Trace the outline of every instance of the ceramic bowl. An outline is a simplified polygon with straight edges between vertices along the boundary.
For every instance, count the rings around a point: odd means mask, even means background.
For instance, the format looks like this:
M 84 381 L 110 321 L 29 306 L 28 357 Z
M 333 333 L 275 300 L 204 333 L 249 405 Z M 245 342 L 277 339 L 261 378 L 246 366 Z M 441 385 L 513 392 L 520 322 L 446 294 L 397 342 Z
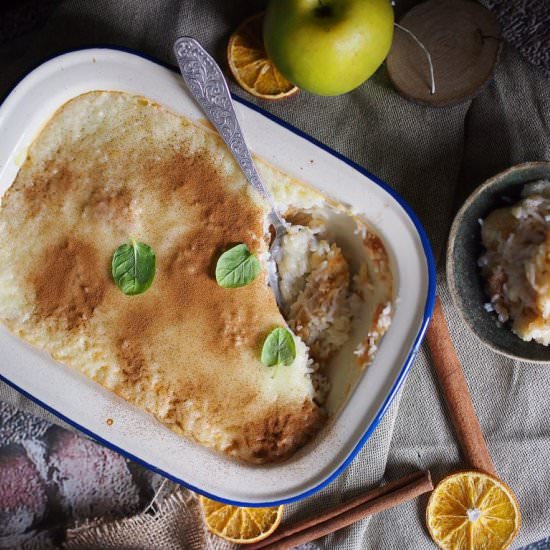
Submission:
M 496 352 L 518 360 L 536 362 L 550 362 L 550 348 L 533 342 L 525 342 L 512 332 L 506 325 L 498 327 L 495 313 L 489 313 L 483 307 L 489 300 L 484 291 L 479 267 L 477 262 L 482 252 L 480 220 L 485 218 L 495 208 L 503 207 L 519 200 L 521 191 L 526 183 L 540 179 L 550 179 L 550 162 L 530 162 L 514 166 L 489 179 L 473 192 L 456 215 L 450 233 L 447 254 L 447 277 L 452 299 L 467 325 L 483 343 Z
M 295 501 L 315 493 L 343 472 L 374 431 L 403 382 L 420 344 L 432 311 L 435 294 L 435 270 L 428 240 L 415 214 L 392 189 L 365 170 L 256 106 L 235 98 L 235 108 L 248 143 L 254 152 L 289 175 L 313 186 L 326 196 L 353 207 L 356 213 L 370 222 L 387 246 L 395 275 L 397 304 L 392 323 L 371 365 L 363 371 L 354 386 L 350 384 L 346 401 L 322 433 L 287 461 L 263 466 L 250 465 L 232 460 L 180 436 L 161 425 L 149 414 L 131 405 L 78 372 L 54 361 L 44 353 L 30 347 L 0 327 L 0 378 L 88 435 L 135 461 L 195 491 L 215 499 L 243 506 L 271 506 Z M 56 57 L 37 68 L 21 81 L 0 107 L 0 196 L 13 181 L 34 137 L 57 109 L 75 96 L 94 90 L 119 90 L 142 95 L 196 122 L 205 117 L 188 92 L 179 73 L 137 54 L 105 48 L 83 49 Z M 340 372 L 345 372 L 346 364 L 342 362 Z

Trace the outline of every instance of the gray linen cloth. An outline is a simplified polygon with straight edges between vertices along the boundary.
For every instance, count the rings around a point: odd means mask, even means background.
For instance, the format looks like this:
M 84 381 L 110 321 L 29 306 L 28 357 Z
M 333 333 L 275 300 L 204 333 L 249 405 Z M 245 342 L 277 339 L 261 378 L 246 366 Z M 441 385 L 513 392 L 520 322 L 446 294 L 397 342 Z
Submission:
M 467 194 L 486 178 L 515 163 L 531 160 L 550 160 L 550 82 L 506 45 L 494 79 L 475 100 L 458 106 L 437 109 L 416 105 L 401 98 L 391 87 L 384 68 L 353 93 L 333 98 L 316 97 L 304 92 L 282 103 L 257 102 L 263 107 L 369 169 L 401 193 L 420 216 L 440 263 L 453 213 Z M 440 268 L 438 289 L 497 471 L 510 484 L 517 496 L 523 513 L 523 527 L 516 542 L 517 546 L 544 538 L 550 529 L 550 431 L 549 366 L 523 363 L 501 357 L 482 347 L 460 320 L 449 299 L 443 272 Z M 62 50 L 96 44 L 111 44 L 133 48 L 173 63 L 171 47 L 178 34 L 195 35 L 221 62 L 228 35 L 246 16 L 262 9 L 263 2 L 196 0 L 107 1 L 74 0 L 62 3 L 43 30 L 31 38 L 23 37 L 0 48 L 0 96 L 6 93 L 17 79 L 43 59 Z M 430 366 L 429 356 L 423 346 L 403 388 L 370 440 L 345 472 L 321 493 L 288 508 L 288 519 L 306 516 L 353 496 L 365 488 L 418 469 L 431 468 L 436 481 L 448 472 L 464 466 Z M 317 542 L 319 548 L 434 548 L 424 526 L 425 497 L 375 516 Z M 0 398 L 39 415 L 44 412 L 5 386 L 0 386 Z M 235 94 L 250 97 L 233 85 Z

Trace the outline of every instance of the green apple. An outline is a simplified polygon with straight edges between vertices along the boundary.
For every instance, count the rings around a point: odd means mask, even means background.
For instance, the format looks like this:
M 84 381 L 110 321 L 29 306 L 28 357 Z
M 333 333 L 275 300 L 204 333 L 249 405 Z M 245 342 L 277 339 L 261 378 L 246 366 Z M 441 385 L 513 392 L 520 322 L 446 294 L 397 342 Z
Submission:
M 392 44 L 394 16 L 390 0 L 270 0 L 264 20 L 264 41 L 268 55 L 283 75 L 299 87 L 319 95 L 339 95 L 356 88 L 373 74 L 386 58 Z

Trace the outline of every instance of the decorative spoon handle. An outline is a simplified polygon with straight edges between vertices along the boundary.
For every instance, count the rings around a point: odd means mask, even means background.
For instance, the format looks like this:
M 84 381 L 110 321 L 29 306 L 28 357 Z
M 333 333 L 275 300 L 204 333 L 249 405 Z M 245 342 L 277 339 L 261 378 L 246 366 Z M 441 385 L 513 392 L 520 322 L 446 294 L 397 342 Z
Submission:
M 238 122 L 227 83 L 221 69 L 215 61 L 196 40 L 190 37 L 185 36 L 178 39 L 175 43 L 174 49 L 177 61 L 183 78 L 192 94 L 212 123 L 216 128 L 236 159 L 251 185 L 269 202 L 275 218 L 274 222 L 286 225 L 278 213 L 271 195 L 262 182 L 256 168 Z
M 208 118 L 216 128 L 237 161 L 250 184 L 267 200 L 271 208 L 269 222 L 276 232 L 270 247 L 270 259 L 268 263 L 268 281 L 280 310 L 284 309 L 284 303 L 279 284 L 279 278 L 276 260 L 281 254 L 281 241 L 287 230 L 287 224 L 279 214 L 272 196 L 262 182 L 258 173 L 238 122 L 227 83 L 220 68 L 214 60 L 195 39 L 188 37 L 181 37 L 175 42 L 174 50 L 181 74 L 188 88 Z

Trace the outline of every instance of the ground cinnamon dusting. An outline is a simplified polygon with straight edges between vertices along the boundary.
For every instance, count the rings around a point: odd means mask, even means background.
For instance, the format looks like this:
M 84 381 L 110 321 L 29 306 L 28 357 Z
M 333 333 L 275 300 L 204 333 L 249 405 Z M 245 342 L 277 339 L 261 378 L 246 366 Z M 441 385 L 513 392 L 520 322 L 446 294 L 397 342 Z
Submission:
M 30 278 L 36 294 L 36 311 L 39 316 L 45 318 L 53 318 L 66 323 L 69 330 L 74 329 L 87 322 L 103 299 L 108 281 L 104 268 L 101 264 L 94 246 L 74 238 L 70 238 L 45 250 L 43 262 L 39 263 L 39 268 Z
M 178 318 L 196 315 L 210 330 L 203 335 L 209 340 L 208 349 L 218 349 L 221 355 L 234 351 L 240 345 L 257 345 L 260 335 L 253 328 L 258 326 L 259 315 L 257 308 L 259 294 L 269 300 L 270 296 L 261 277 L 246 287 L 238 289 L 224 289 L 218 286 L 215 280 L 215 264 L 221 253 L 236 243 L 245 242 L 253 252 L 258 250 L 259 242 L 263 235 L 263 213 L 243 192 L 227 192 L 228 184 L 207 159 L 199 156 L 191 157 L 179 154 L 164 162 L 155 164 L 151 170 L 153 177 L 159 173 L 163 177 L 157 182 L 166 201 L 175 201 L 191 207 L 200 221 L 195 228 L 186 233 L 175 245 L 166 261 L 165 270 L 159 270 L 157 283 L 172 305 L 168 315 Z
M 23 192 L 28 208 L 28 216 L 35 216 L 43 208 L 50 207 L 52 203 L 61 205 L 74 182 L 74 177 L 70 169 L 66 166 L 62 164 L 57 164 L 53 160 L 45 161 L 43 170 L 40 174 L 35 174 L 31 182 L 23 188 Z M 7 190 L 6 198 L 11 191 Z
M 246 243 L 252 252 L 260 253 L 268 249 L 264 229 L 265 211 L 252 200 L 241 174 L 217 138 L 167 114 L 162 109 L 122 94 L 94 92 L 74 101 L 83 103 L 75 116 L 69 103 L 56 114 L 79 136 L 72 140 L 70 131 L 60 148 L 48 150 L 48 157 L 34 155 L 32 147 L 16 181 L 4 197 L 0 218 L 15 222 L 9 224 L 12 239 L 17 234 L 41 235 L 24 253 L 19 272 L 33 315 L 28 325 L 42 332 L 42 347 L 131 402 L 146 409 L 171 428 L 243 460 L 267 462 L 289 456 L 315 433 L 322 423 L 322 413 L 308 398 L 309 388 L 272 388 L 258 359 L 263 341 L 272 328 L 284 323 L 263 273 L 251 285 L 237 289 L 223 289 L 214 281 L 215 264 L 220 254 L 237 243 Z M 157 272 L 152 286 L 141 296 L 125 296 L 113 283 L 110 264 L 114 250 L 131 236 L 150 245 L 157 255 Z M 102 118 L 102 132 L 79 132 L 77 119 L 90 107 L 95 123 L 99 110 L 115 114 Z M 44 143 L 53 143 L 47 127 L 43 132 Z M 225 439 L 214 442 L 218 428 Z
M 196 155 L 190 156 L 184 151 L 159 159 L 143 159 L 141 174 L 167 208 L 179 207 L 188 219 L 197 220 L 163 255 L 157 255 L 157 272 L 152 287 L 143 295 L 124 299 L 124 303 L 131 301 L 131 307 L 123 305 L 115 323 L 117 350 L 125 380 L 115 391 L 124 397 L 128 393 L 128 384 L 148 383 L 151 373 L 150 365 L 152 355 L 179 353 L 177 343 L 166 342 L 164 334 L 175 326 L 182 326 L 181 339 L 192 339 L 190 331 L 195 326 L 202 327 L 200 347 L 211 355 L 218 355 L 223 362 L 239 357 L 243 349 L 258 349 L 266 336 L 262 310 L 257 304 L 275 300 L 261 277 L 246 287 L 238 289 L 222 289 L 215 281 L 215 264 L 220 254 L 235 243 L 245 242 L 252 251 L 257 251 L 263 236 L 263 211 L 250 200 L 243 188 L 232 192 L 225 177 L 218 172 L 206 156 Z M 171 387 L 178 401 L 208 399 L 209 414 L 213 419 L 224 416 L 225 411 L 212 397 L 212 388 L 219 385 L 219 380 L 211 380 L 207 371 L 198 367 L 202 360 L 191 353 L 184 357 Z M 238 397 L 234 395 L 233 406 L 245 406 L 257 398 L 257 389 L 242 384 Z M 231 371 L 226 371 L 223 376 L 231 377 Z
M 299 448 L 306 444 L 318 431 L 326 419 L 325 413 L 311 402 L 306 400 L 301 407 L 292 406 L 288 408 L 277 407 L 260 422 L 255 421 L 245 424 L 243 433 L 246 446 L 250 451 L 253 458 L 259 462 L 264 462 L 267 458 L 271 461 L 281 461 L 286 459 Z
M 146 348 L 151 325 L 154 321 L 155 316 L 155 312 L 150 310 L 148 306 L 145 307 L 135 304 L 123 311 L 118 320 L 119 333 L 117 341 L 117 348 L 122 370 L 127 380 L 131 383 L 141 380 L 146 375 L 148 363 L 146 352 Z M 140 300 L 140 296 L 128 298 Z

